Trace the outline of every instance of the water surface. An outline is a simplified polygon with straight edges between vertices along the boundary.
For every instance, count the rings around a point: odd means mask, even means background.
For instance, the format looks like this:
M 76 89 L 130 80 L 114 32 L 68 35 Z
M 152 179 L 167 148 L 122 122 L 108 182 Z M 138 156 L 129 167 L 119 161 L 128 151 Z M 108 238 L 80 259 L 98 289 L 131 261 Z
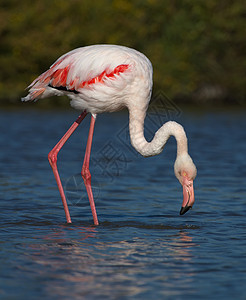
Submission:
M 104 114 L 97 119 L 92 151 L 91 170 L 96 204 L 100 225 L 94 227 L 86 194 L 80 174 L 89 124 L 88 116 L 63 148 L 58 157 L 58 167 L 65 188 L 73 224 L 67 225 L 59 194 L 47 158 L 48 153 L 78 115 L 77 111 L 37 110 L 27 108 L 19 110 L 1 110 L 0 115 L 0 180 L 0 299 L 7 299 L 176 299 L 207 299 L 213 298 L 228 299 L 246 299 L 246 236 L 245 232 L 246 164 L 246 120 L 244 111 L 186 112 L 180 110 L 172 115 L 164 113 L 155 118 L 150 114 L 146 121 L 146 135 L 149 140 L 163 119 L 172 117 L 185 126 L 189 140 L 189 151 L 197 166 L 198 174 L 195 184 L 195 204 L 192 210 L 183 216 L 178 216 L 182 201 L 182 189 L 173 172 L 176 148 L 175 139 L 170 139 L 161 155 L 150 158 L 142 158 L 130 147 L 128 135 L 128 115 L 124 113 Z

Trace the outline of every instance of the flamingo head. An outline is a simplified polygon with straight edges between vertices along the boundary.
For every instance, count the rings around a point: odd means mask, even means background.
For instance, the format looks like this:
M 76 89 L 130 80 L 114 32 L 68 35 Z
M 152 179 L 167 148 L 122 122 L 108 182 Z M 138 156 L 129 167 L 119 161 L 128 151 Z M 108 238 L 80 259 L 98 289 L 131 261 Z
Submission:
M 177 178 L 183 187 L 183 201 L 182 206 L 180 211 L 180 215 L 182 215 L 186 213 L 193 205 L 195 200 L 194 195 L 194 193 L 193 182 L 196 176 L 197 172 L 196 167 L 188 153 L 178 155 L 174 166 L 174 171 Z

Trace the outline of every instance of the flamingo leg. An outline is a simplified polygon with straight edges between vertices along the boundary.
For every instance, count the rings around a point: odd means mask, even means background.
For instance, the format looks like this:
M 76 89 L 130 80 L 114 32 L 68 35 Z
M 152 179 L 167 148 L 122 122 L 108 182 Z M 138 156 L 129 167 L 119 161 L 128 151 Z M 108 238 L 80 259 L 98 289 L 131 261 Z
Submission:
M 95 225 L 99 225 L 95 206 L 94 199 L 91 186 L 91 174 L 89 170 L 89 166 L 91 149 L 93 136 L 95 121 L 95 117 L 93 116 L 91 116 L 91 120 L 89 132 L 86 149 L 84 160 L 81 173 L 82 177 L 84 181 L 87 192 L 89 199 L 90 204 L 94 222 Z
M 53 171 L 58 187 L 62 200 L 66 217 L 67 223 L 72 223 L 65 195 L 64 191 L 59 174 L 57 166 L 57 156 L 59 152 L 63 146 L 72 134 L 82 121 L 88 113 L 84 111 L 71 126 L 65 134 L 61 139 L 50 152 L 48 155 L 48 159 Z

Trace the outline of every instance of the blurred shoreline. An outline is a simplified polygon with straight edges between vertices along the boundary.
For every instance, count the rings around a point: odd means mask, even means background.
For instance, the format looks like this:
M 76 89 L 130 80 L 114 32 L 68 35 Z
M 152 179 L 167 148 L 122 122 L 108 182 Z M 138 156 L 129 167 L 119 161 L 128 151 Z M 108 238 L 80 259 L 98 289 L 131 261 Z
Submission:
M 58 1 L 38 0 L 31 3 L 27 0 L 19 1 L 2 1 L 0 13 L 1 22 L 0 29 L 0 63 L 1 67 L 0 78 L 0 105 L 19 105 L 19 98 L 26 94 L 25 88 L 38 76 L 52 65 L 63 54 L 73 49 L 94 44 L 112 44 L 123 45 L 137 50 L 145 54 L 153 64 L 153 72 L 154 91 L 164 91 L 172 101 L 178 105 L 181 103 L 201 105 L 233 104 L 238 105 L 246 104 L 245 49 L 245 5 L 241 0 L 229 1 L 217 1 L 213 0 L 201 1 L 174 1 L 138 0 L 126 1 L 119 0 L 107 1 L 73 0 L 69 1 L 63 0 Z M 41 105 L 54 106 L 66 106 L 67 100 L 53 99 Z

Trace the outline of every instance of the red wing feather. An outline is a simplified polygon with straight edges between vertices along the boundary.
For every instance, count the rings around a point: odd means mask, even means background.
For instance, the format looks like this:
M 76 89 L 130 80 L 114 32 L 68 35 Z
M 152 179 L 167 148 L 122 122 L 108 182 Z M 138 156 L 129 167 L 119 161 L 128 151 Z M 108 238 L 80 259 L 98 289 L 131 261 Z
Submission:
M 48 85 L 54 88 L 65 88 L 65 90 L 74 92 L 75 90 L 77 93 L 77 89 L 84 88 L 85 86 L 89 86 L 98 82 L 103 83 L 107 77 L 108 78 L 112 79 L 117 75 L 124 72 L 128 69 L 129 65 L 125 64 L 119 65 L 113 69 L 109 74 L 106 69 L 98 75 L 94 77 L 81 82 L 79 77 L 75 76 L 68 84 L 67 78 L 71 68 L 71 65 L 68 65 L 64 68 L 59 69 L 59 68 L 59 64 L 65 59 L 63 58 L 57 62 L 48 70 L 42 74 L 36 79 L 32 83 L 29 87 L 32 87 L 33 89 L 30 94 L 31 100 L 36 100 L 41 97 L 45 90 Z M 53 69 L 58 67 L 56 70 Z

